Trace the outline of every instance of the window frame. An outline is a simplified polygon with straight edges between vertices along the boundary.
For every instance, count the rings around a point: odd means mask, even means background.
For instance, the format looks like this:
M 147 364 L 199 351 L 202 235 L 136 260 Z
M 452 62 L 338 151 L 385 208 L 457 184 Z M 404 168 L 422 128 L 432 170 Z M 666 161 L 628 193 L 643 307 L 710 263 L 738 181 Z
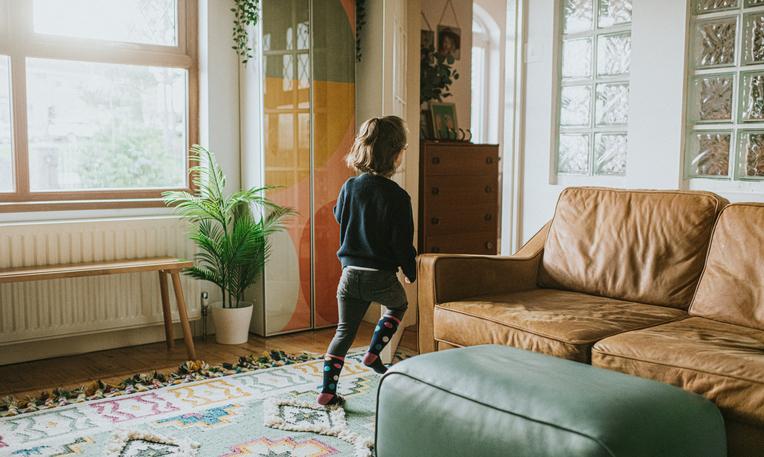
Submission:
M 37 211 L 163 207 L 162 192 L 173 190 L 195 190 L 187 172 L 194 164 L 186 151 L 186 186 L 182 188 L 149 188 L 117 190 L 74 190 L 34 192 L 30 189 L 27 121 L 26 58 L 35 58 L 175 68 L 187 70 L 186 150 L 198 142 L 199 130 L 198 20 L 198 0 L 177 0 L 177 19 L 178 35 L 176 46 L 168 46 L 81 38 L 35 33 L 33 29 L 33 2 L 26 0 L 0 0 L 0 12 L 7 11 L 5 24 L 0 24 L 0 55 L 10 56 L 12 149 L 14 192 L 0 193 L 0 213 Z

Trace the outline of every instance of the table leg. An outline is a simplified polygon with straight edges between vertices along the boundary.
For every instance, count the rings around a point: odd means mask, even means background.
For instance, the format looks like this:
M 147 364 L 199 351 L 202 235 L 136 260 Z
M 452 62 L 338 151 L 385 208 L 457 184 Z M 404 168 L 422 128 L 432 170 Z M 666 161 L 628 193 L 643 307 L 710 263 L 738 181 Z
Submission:
M 166 271 L 159 271 L 159 281 L 161 294 L 164 323 L 166 337 L 166 341 L 168 349 L 172 349 L 174 346 L 174 339 L 172 319 L 167 280 Z
M 179 275 L 179 270 L 172 270 L 170 274 L 172 279 L 175 296 L 184 336 L 184 340 L 188 355 L 190 360 L 196 360 L 196 356 L 191 329 L 189 323 L 187 309 Z

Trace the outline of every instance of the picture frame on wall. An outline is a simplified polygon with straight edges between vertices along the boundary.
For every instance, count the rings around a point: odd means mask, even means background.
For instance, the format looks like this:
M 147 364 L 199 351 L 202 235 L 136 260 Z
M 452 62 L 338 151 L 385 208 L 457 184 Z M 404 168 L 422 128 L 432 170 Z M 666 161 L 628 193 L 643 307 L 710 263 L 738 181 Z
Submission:
M 461 36 L 461 29 L 457 27 L 451 26 L 438 25 L 437 30 L 437 40 L 438 52 L 443 55 L 450 56 L 456 60 L 460 60 Z
M 435 32 L 432 30 L 421 30 L 421 43 L 420 47 L 423 49 L 430 49 L 435 50 Z
M 433 135 L 435 139 L 444 140 L 457 140 L 458 126 L 455 103 L 434 102 L 430 102 L 430 112 L 432 121 Z

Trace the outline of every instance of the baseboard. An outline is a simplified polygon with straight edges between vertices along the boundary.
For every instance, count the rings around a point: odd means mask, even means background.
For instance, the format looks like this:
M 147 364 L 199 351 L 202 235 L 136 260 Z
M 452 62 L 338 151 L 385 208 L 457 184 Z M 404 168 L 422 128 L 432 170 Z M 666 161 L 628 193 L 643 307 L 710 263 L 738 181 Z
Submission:
M 134 346 L 164 341 L 165 337 L 163 324 L 154 326 L 123 330 L 118 331 L 68 337 L 14 344 L 0 347 L 0 365 L 4 365 L 48 358 L 86 353 L 123 347 Z M 174 328 L 174 335 L 181 339 L 183 334 L 179 323 L 175 323 Z M 201 322 L 191 322 L 194 330 Z M 175 343 L 182 344 L 182 339 Z M 193 334 L 200 334 L 195 330 Z

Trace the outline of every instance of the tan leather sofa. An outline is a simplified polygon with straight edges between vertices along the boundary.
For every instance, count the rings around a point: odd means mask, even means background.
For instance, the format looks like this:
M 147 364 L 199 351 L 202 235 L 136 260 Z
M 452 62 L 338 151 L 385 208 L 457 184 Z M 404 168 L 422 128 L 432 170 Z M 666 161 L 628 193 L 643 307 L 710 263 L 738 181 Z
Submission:
M 594 345 L 592 359 L 594 365 L 673 384 L 707 397 L 719 406 L 725 416 L 731 455 L 764 455 L 764 204 L 730 204 L 721 212 L 714 230 L 704 270 L 686 319 L 637 331 L 629 332 L 604 339 Z
M 764 205 L 729 203 L 713 193 L 672 191 L 631 191 L 596 188 L 569 188 L 561 193 L 553 219 L 513 256 L 423 255 L 419 261 L 419 352 L 482 344 L 505 344 L 672 383 L 715 400 L 727 419 L 730 455 L 751 456 L 751 449 L 764 452 Z

